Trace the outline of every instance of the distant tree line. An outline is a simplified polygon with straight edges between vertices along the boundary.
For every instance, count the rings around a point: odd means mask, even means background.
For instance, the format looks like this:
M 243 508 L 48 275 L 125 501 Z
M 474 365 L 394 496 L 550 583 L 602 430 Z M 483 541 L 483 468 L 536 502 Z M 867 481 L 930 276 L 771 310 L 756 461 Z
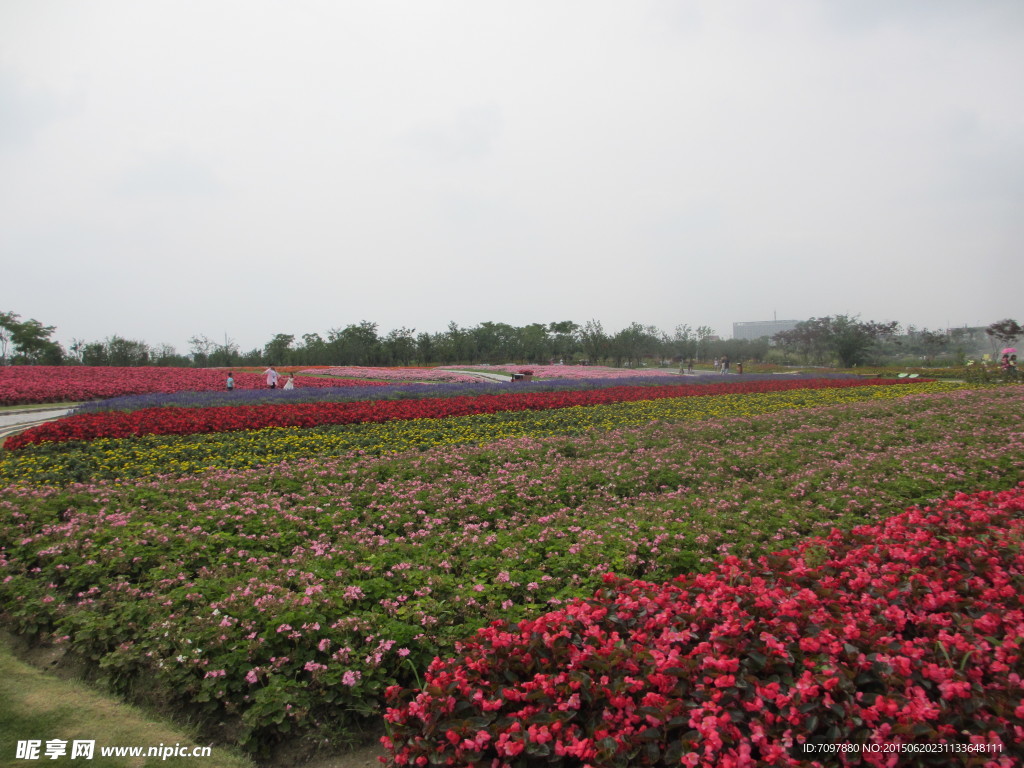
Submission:
M 614 333 L 607 332 L 599 321 L 592 320 L 582 325 L 569 321 L 516 326 L 488 321 L 472 327 L 461 327 L 452 321 L 445 331 L 433 333 L 402 327 L 381 335 L 376 323 L 365 321 L 329 331 L 325 338 L 318 333 L 305 334 L 298 339 L 291 334 L 276 334 L 263 348 L 243 353 L 229 340 L 222 345 L 201 336 L 191 338 L 192 358 L 198 365 L 238 365 L 242 364 L 396 366 L 455 364 L 547 363 L 551 361 L 605 363 L 617 366 L 638 366 L 645 360 L 678 360 L 688 357 L 701 358 L 710 353 L 712 344 L 723 344 L 709 327 L 692 328 L 680 324 L 670 335 L 653 326 L 634 323 Z M 762 355 L 769 347 L 767 340 L 762 343 L 743 342 L 745 354 Z
M 0 364 L 120 366 L 180 366 L 217 367 L 275 365 L 328 366 L 332 365 L 395 366 L 454 364 L 538 364 L 557 361 L 637 367 L 648 361 L 661 363 L 702 362 L 726 355 L 733 361 L 852 366 L 894 360 L 931 364 L 939 359 L 957 363 L 1010 343 L 1024 335 L 1024 329 L 1014 320 L 1006 319 L 981 328 L 935 330 L 864 320 L 842 314 L 800 322 L 793 330 L 755 340 L 721 339 L 707 326 L 678 325 L 670 332 L 635 322 L 615 332 L 606 331 L 600 321 L 535 323 L 519 326 L 489 321 L 465 328 L 453 322 L 443 331 L 431 333 L 404 327 L 381 334 L 376 323 L 364 321 L 328 331 L 325 337 L 313 332 L 300 336 L 277 334 L 262 347 L 243 352 L 229 337 L 222 344 L 202 335 L 192 336 L 188 354 L 180 354 L 172 345 L 153 345 L 115 335 L 101 341 L 73 340 L 67 349 L 51 338 L 55 328 L 10 312 L 0 312 Z
M 987 327 L 934 330 L 909 325 L 901 329 L 898 323 L 865 321 L 843 315 L 813 318 L 797 324 L 794 329 L 776 334 L 772 340 L 779 350 L 788 353 L 793 359 L 810 364 L 828 364 L 836 361 L 840 367 L 848 368 L 869 363 L 899 360 L 904 362 L 919 361 L 927 366 L 939 359 L 955 364 L 962 364 L 966 358 L 988 354 L 995 355 L 1001 347 L 1024 335 L 1024 329 L 1015 320 L 1007 319 L 992 324 Z

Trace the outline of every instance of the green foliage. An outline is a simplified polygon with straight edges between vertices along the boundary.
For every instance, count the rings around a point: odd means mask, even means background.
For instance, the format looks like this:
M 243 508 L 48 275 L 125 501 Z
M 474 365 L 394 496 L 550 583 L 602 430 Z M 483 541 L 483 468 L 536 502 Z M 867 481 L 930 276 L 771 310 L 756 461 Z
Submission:
M 893 337 L 899 328 L 896 322 L 881 323 L 873 321 L 863 322 L 845 315 L 839 315 L 813 319 L 797 324 L 796 328 L 776 334 L 775 341 L 783 347 L 797 351 L 809 362 L 821 362 L 830 359 L 838 361 L 840 367 L 851 368 L 866 362 L 873 348 L 880 339 Z
M 995 340 L 1004 344 L 1011 344 L 1018 338 L 1024 335 L 1024 328 L 1017 321 L 1007 318 L 992 324 L 986 328 L 986 333 Z
M 19 322 L 20 315 L 10 312 L 0 312 L 0 365 L 5 365 L 11 362 L 19 364 L 55 365 L 62 363 L 65 354 L 63 348 L 50 338 L 55 330 L 55 326 L 45 326 L 34 318 Z

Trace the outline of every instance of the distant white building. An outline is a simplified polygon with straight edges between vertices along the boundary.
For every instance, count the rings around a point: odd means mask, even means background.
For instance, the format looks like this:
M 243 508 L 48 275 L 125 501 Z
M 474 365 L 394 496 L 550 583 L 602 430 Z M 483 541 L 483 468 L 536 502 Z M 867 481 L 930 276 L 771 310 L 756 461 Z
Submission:
M 796 320 L 772 320 L 768 321 L 733 322 L 733 339 L 755 340 L 766 336 L 771 337 L 778 333 L 794 329 L 800 321 Z

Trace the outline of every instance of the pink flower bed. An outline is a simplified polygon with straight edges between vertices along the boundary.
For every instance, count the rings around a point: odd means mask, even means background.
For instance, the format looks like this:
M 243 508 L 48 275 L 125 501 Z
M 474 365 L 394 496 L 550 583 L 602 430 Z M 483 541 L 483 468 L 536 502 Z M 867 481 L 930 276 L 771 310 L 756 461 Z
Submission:
M 400 368 L 347 366 L 337 367 L 311 368 L 300 372 L 304 374 L 344 377 L 360 379 L 373 379 L 394 382 L 479 382 L 481 378 L 438 368 L 418 367 Z
M 228 369 L 203 369 L 160 367 L 24 366 L 0 367 L 0 405 L 12 405 L 57 402 L 74 402 L 160 392 L 224 390 Z M 236 389 L 257 389 L 266 387 L 265 377 L 257 373 L 234 371 Z M 362 382 L 296 377 L 295 387 L 330 387 L 362 385 Z
M 913 508 L 885 523 L 806 542 L 797 549 L 752 562 L 729 557 L 712 574 L 683 576 L 663 585 L 608 576 L 596 596 L 512 627 L 497 621 L 460 646 L 457 658 L 433 661 L 420 691 L 388 688 L 390 736 L 382 739 L 395 765 L 706 766 L 893 765 L 1021 765 L 1024 734 L 1024 485 L 1012 491 L 958 496 L 933 507 Z

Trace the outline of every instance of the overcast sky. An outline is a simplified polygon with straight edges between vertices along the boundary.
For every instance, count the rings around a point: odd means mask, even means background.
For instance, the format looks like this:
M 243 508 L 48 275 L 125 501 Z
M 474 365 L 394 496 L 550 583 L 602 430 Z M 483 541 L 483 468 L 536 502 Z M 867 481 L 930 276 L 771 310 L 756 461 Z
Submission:
M 322 333 L 363 320 L 432 332 L 458 325 L 600 320 L 612 332 L 634 321 L 670 330 L 678 324 L 705 325 L 730 338 L 734 321 L 798 319 L 842 313 L 933 328 L 1024 318 L 1024 4 L 1018 0 L 748 0 L 366 1 L 0 0 L 0 309 L 57 326 L 56 339 L 97 341 L 114 334 L 186 350 L 197 333 L 252 349 L 279 333 Z

